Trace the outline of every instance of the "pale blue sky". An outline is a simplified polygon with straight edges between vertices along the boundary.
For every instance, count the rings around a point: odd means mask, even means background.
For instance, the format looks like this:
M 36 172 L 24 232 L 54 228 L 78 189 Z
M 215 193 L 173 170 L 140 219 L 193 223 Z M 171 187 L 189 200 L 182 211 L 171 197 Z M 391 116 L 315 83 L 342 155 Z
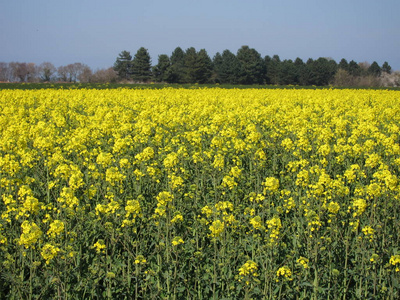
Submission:
M 300 56 L 305 62 L 308 58 L 331 57 L 338 62 L 342 58 L 359 62 L 365 61 L 382 63 L 387 60 L 394 70 L 400 70 L 400 0 L 338 0 L 334 1 L 314 0 L 283 0 L 279 1 L 261 0 L 171 0 L 167 1 L 153 0 L 72 0 L 66 1 L 50 0 L 0 0 L 0 61 L 7 62 L 15 61 L 40 63 L 48 60 L 56 66 L 77 62 L 85 63 L 94 69 L 112 66 L 119 53 L 124 50 L 130 51 L 133 56 L 142 45 L 149 50 L 153 64 L 157 63 L 159 54 L 170 54 L 178 45 L 184 50 L 192 46 L 199 50 L 204 47 L 212 58 L 216 53 L 228 49 L 235 53 L 243 45 L 247 45 L 257 50 L 262 56 L 278 54 L 281 59 L 294 59 Z

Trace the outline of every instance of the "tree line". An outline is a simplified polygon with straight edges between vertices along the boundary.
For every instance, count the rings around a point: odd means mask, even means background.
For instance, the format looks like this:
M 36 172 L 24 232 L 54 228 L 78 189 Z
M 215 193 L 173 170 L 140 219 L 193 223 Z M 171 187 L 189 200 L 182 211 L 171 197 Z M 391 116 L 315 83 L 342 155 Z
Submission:
M 171 55 L 163 54 L 159 55 L 157 64 L 152 66 L 152 60 L 147 49 L 143 47 L 139 48 L 133 57 L 129 51 L 122 51 L 118 56 L 113 66 L 107 69 L 101 69 L 94 72 L 89 66 L 81 63 L 74 63 L 56 68 L 52 63 L 46 62 L 39 64 L 14 62 L 8 63 L 0 62 L 0 81 L 11 82 L 50 82 L 54 81 L 63 82 L 101 83 L 110 82 L 138 82 L 142 83 L 157 82 L 183 84 L 187 83 L 236 84 L 250 85 L 252 84 L 318 86 L 332 85 L 337 86 L 400 86 L 400 72 L 393 72 L 391 67 L 386 61 L 380 66 L 375 60 L 373 63 L 349 61 L 343 58 L 338 64 L 334 59 L 321 57 L 315 60 L 310 57 L 305 63 L 301 58 L 283 60 L 277 55 L 262 57 L 258 51 L 248 46 L 242 46 L 235 54 L 229 50 L 216 53 L 212 60 L 205 49 L 196 50 L 193 46 L 185 50 L 179 47 L 175 48 Z
M 89 66 L 81 63 L 74 63 L 56 68 L 51 62 L 44 62 L 39 65 L 35 65 L 34 63 L 16 62 L 4 63 L 6 62 L 0 62 L 0 82 L 76 82 L 89 83 L 93 82 L 98 83 L 115 82 L 118 80 L 118 76 L 112 67 L 105 69 L 100 69 L 93 72 Z
M 304 62 L 301 58 L 281 60 L 278 55 L 262 57 L 260 53 L 248 46 L 242 46 L 235 55 L 229 49 L 217 54 L 211 59 L 206 50 L 202 49 L 198 51 L 191 47 L 184 51 L 178 46 L 170 56 L 164 54 L 158 55 L 158 64 L 151 66 L 151 58 L 147 49 L 141 47 L 133 57 L 129 51 L 122 51 L 117 58 L 114 67 L 120 80 L 143 82 L 153 81 L 171 83 L 210 83 L 233 84 L 260 84 L 283 85 L 310 85 L 323 86 L 331 84 L 338 85 L 379 85 L 383 83 L 383 79 L 392 73 L 391 66 L 385 61 L 381 67 L 375 61 L 371 64 L 366 62 L 358 63 L 353 60 L 349 62 L 343 58 L 338 64 L 334 59 L 321 57 L 315 60 L 311 58 Z

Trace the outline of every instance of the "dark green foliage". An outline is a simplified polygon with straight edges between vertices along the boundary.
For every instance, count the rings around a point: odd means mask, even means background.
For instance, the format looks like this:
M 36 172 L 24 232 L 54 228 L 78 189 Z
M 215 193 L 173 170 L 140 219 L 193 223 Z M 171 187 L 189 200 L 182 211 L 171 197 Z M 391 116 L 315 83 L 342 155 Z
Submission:
M 265 65 L 263 60 L 260 54 L 254 49 L 247 46 L 242 46 L 237 53 L 237 58 L 241 65 L 241 72 L 239 80 L 240 84 L 263 84 L 264 80 L 265 72 Z
M 298 58 L 296 58 L 296 60 L 294 62 L 294 66 L 296 71 L 296 75 L 295 79 L 294 84 L 302 84 L 301 80 L 301 76 L 305 68 L 305 64 L 302 59 Z
M 356 76 L 360 76 L 361 74 L 361 67 L 353 60 L 351 60 L 348 65 L 348 70 L 346 71 L 348 71 L 350 75 Z
M 136 80 L 137 81 L 146 82 L 151 79 L 152 74 L 151 71 L 151 59 L 147 49 L 143 47 L 141 47 L 137 52 L 134 57 L 132 61 L 132 79 Z
M 390 74 L 392 73 L 392 69 L 390 65 L 389 66 L 388 62 L 385 61 L 383 65 L 382 66 L 382 72 L 384 72 Z
M 315 60 L 311 58 L 305 63 L 299 57 L 294 60 L 289 59 L 281 60 L 278 55 L 261 57 L 260 53 L 248 46 L 243 46 L 238 50 L 236 55 L 226 48 L 222 53 L 217 52 L 212 60 L 204 48 L 197 52 L 195 48 L 191 47 L 184 51 L 179 47 L 175 48 L 170 57 L 165 54 L 160 55 L 156 66 L 151 67 L 151 59 L 146 48 L 140 48 L 133 59 L 128 51 L 121 52 L 114 65 L 114 69 L 118 74 L 119 78 L 143 82 L 152 81 L 176 84 L 204 84 L 209 83 L 254 85 L 252 84 L 284 85 L 307 85 L 324 86 L 343 81 L 344 74 L 350 78 L 348 84 L 360 86 L 379 86 L 380 79 L 376 78 L 372 83 L 371 78 L 380 76 L 383 72 L 389 75 L 392 71 L 390 65 L 386 62 L 380 67 L 375 61 L 370 66 L 368 62 L 358 63 L 353 60 L 349 62 L 343 57 L 338 64 L 333 59 L 321 57 Z M 346 71 L 335 78 L 338 70 Z
M 215 83 L 221 83 L 220 74 L 220 72 L 222 64 L 223 61 L 222 56 L 218 51 L 213 58 L 212 62 L 213 68 L 213 79 Z
M 275 55 L 271 58 L 273 59 L 267 59 L 267 56 L 265 62 L 266 62 L 267 78 L 269 79 L 269 83 L 271 84 L 275 84 L 275 85 L 279 84 L 280 79 L 280 75 L 281 61 L 279 56 L 277 55 Z
M 382 71 L 382 70 L 376 61 L 374 61 L 368 69 L 368 74 L 372 75 L 377 77 L 381 75 Z
M 184 59 L 185 75 L 185 82 L 189 82 L 194 83 L 196 82 L 196 78 L 197 60 L 197 53 L 194 47 L 191 47 L 186 50 Z
M 158 63 L 153 69 L 153 74 L 155 81 L 160 82 L 169 82 L 170 80 L 170 75 L 169 68 L 171 67 L 171 63 L 169 58 L 167 54 L 163 54 L 158 56 Z
M 332 81 L 334 76 L 336 72 L 337 66 L 336 62 L 333 60 L 329 60 L 325 58 L 320 58 L 316 60 L 309 63 L 308 64 L 308 65 L 310 69 L 310 79 L 309 84 L 320 86 L 327 85 Z
M 202 49 L 198 52 L 197 57 L 198 63 L 196 71 L 196 75 L 197 83 L 206 83 L 210 82 L 210 80 L 213 68 L 212 61 L 205 49 Z
M 181 48 L 177 47 L 173 52 L 170 58 L 171 63 L 171 67 L 169 69 L 169 83 L 182 83 L 186 82 L 184 80 L 185 66 L 184 67 L 185 54 Z
M 196 52 L 195 48 L 192 47 L 187 49 L 185 55 L 184 59 L 185 75 L 185 82 L 190 83 L 205 83 L 210 82 L 212 71 L 212 62 L 205 49 L 202 49 L 198 52 Z
M 281 63 L 280 74 L 280 78 L 279 83 L 284 85 L 295 84 L 297 81 L 297 72 L 296 67 L 293 62 L 292 60 L 285 60 Z
M 228 50 L 224 50 L 222 55 L 217 54 L 214 58 L 214 67 L 217 74 L 217 77 L 220 83 L 224 83 L 235 84 L 239 83 L 241 72 L 241 63 L 237 58 L 235 54 Z
M 117 73 L 119 78 L 122 79 L 130 79 L 132 74 L 132 57 L 128 51 L 122 51 L 119 55 L 114 65 L 114 69 Z
M 342 58 L 338 65 L 338 69 L 341 69 L 347 71 L 349 70 L 349 64 L 346 59 L 343 58 L 343 60 Z

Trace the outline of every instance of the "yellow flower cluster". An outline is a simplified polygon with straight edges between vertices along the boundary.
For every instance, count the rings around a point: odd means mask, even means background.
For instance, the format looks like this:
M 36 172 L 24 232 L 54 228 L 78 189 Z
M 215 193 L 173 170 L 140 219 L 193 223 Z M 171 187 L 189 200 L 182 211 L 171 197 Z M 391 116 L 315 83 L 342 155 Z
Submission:
M 396 272 L 400 272 L 400 255 L 394 255 L 392 256 L 391 257 L 389 263 L 394 266 L 396 267 L 395 270 Z
M 106 247 L 106 245 L 105 245 L 103 240 L 98 240 L 93 246 L 92 248 L 96 250 L 97 253 L 105 253 Z
M 304 257 L 299 257 L 301 258 L 297 259 L 297 263 L 303 267 L 301 268 L 307 269 L 309 268 L 309 264 L 308 266 L 309 261 L 308 259 Z
M 65 227 L 63 222 L 59 220 L 54 220 L 50 225 L 50 227 L 48 231 L 47 230 L 47 235 L 53 237 L 53 238 L 59 235 L 63 232 Z
M 135 259 L 135 264 L 138 265 L 142 265 L 146 264 L 147 261 L 143 255 L 138 255 Z
M 34 245 L 42 235 L 42 231 L 40 229 L 34 222 L 25 221 L 21 224 L 22 232 L 22 233 L 20 237 L 19 242 L 20 245 L 24 245 L 26 249 L 27 248 L 34 247 Z
M 176 246 L 184 243 L 184 240 L 179 236 L 177 236 L 173 238 L 172 243 L 173 246 Z
M 246 285 L 250 284 L 250 278 L 259 276 L 258 272 L 258 267 L 257 263 L 251 260 L 247 260 L 239 269 L 239 281 L 245 280 Z
M 50 244 L 45 244 L 42 249 L 41 254 L 43 258 L 44 259 L 46 260 L 46 264 L 49 264 L 52 259 L 57 256 L 57 255 L 60 251 L 60 249 Z
M 292 276 L 292 272 L 288 266 L 285 266 L 281 267 L 277 270 L 276 275 L 279 278 L 276 281 L 278 282 L 280 278 L 282 278 L 289 281 L 293 280 Z

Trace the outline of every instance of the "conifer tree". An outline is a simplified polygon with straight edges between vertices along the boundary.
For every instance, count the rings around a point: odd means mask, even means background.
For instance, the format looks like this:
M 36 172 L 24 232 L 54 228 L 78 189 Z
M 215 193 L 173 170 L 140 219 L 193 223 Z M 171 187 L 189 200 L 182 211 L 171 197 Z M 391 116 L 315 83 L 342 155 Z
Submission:
M 170 77 L 169 68 L 171 67 L 171 63 L 169 57 L 165 54 L 160 54 L 158 58 L 158 63 L 153 69 L 153 75 L 155 80 L 159 82 L 170 82 Z
M 151 59 L 147 49 L 146 50 L 143 46 L 137 52 L 134 57 L 132 61 L 132 79 L 143 82 L 146 82 L 151 79 L 152 75 L 151 70 Z
M 224 50 L 221 56 L 221 62 L 217 70 L 218 77 L 221 82 L 221 83 L 238 84 L 240 79 L 241 73 L 241 64 L 239 60 L 237 58 L 235 54 L 234 54 L 230 51 L 226 49 L 227 50 Z
M 179 47 L 177 47 L 172 53 L 170 57 L 171 66 L 168 70 L 168 77 L 170 81 L 170 83 L 184 83 L 185 68 L 184 64 L 185 54 L 183 50 Z
M 237 57 L 241 64 L 242 74 L 241 72 L 240 83 L 245 84 L 262 84 L 264 80 L 265 68 L 264 62 L 259 53 L 254 49 L 247 46 L 242 46 L 237 53 Z
M 131 78 L 132 72 L 132 57 L 129 51 L 122 51 L 119 55 L 115 63 L 113 68 L 117 73 L 119 78 L 121 79 L 125 79 L 129 80 Z

